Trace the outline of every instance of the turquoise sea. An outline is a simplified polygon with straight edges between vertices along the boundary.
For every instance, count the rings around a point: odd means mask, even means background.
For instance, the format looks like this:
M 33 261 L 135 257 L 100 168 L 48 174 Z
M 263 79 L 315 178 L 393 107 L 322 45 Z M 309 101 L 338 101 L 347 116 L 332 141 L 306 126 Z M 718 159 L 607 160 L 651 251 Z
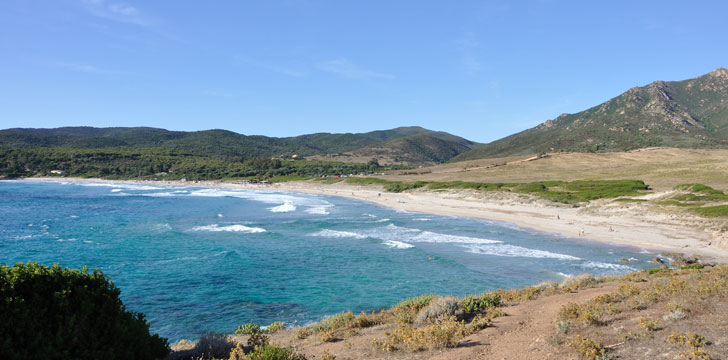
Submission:
M 523 229 L 507 223 L 397 211 L 371 204 L 342 198 L 282 192 L 96 183 L 1 181 L 0 186 L 0 264 L 32 261 L 74 267 L 86 266 L 103 270 L 121 290 L 127 309 L 145 313 L 153 331 L 173 341 L 198 338 L 203 332 L 233 332 L 239 324 L 251 321 L 264 324 L 279 320 L 292 325 L 303 325 L 344 310 L 365 311 L 391 306 L 404 298 L 429 293 L 462 295 L 500 288 L 521 287 L 586 272 L 598 275 L 619 274 L 650 266 L 650 251 Z M 620 263 L 621 258 L 633 259 L 630 263 Z

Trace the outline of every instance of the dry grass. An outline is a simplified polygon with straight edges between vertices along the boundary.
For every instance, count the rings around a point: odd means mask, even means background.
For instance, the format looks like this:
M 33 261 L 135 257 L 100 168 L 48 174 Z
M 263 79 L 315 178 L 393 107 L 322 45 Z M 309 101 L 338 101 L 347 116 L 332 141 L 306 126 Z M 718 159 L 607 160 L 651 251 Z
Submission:
M 657 149 L 645 149 L 627 152 L 603 153 L 557 153 L 538 159 L 528 156 L 474 160 L 445 164 L 414 170 L 400 172 L 396 175 L 385 176 L 388 180 L 427 181 L 511 182 L 527 182 L 553 180 L 570 181 L 584 179 L 594 180 L 635 179 L 642 180 L 658 191 L 669 190 L 676 185 L 689 181 L 705 184 L 721 190 L 728 190 L 728 150 L 684 149 L 661 148 Z
M 616 291 L 596 297 L 583 304 L 570 303 L 563 306 L 558 318 L 556 338 L 560 342 L 567 343 L 585 358 L 598 359 L 611 357 L 624 358 L 656 358 L 660 357 L 697 359 L 724 358 L 728 355 L 728 347 L 715 345 L 728 343 L 728 334 L 723 330 L 728 322 L 728 303 L 728 266 L 721 265 L 713 268 L 686 268 L 661 271 L 644 271 L 627 275 L 622 278 L 622 283 Z

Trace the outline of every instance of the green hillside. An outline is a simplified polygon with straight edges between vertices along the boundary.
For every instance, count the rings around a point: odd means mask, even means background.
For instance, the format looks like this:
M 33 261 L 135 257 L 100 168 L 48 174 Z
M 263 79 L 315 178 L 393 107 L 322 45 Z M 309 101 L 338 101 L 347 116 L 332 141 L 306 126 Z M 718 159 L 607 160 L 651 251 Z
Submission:
M 466 152 L 477 145 L 469 141 L 448 140 L 428 134 L 419 134 L 390 140 L 356 150 L 352 152 L 353 155 L 363 157 L 382 158 L 382 157 L 395 159 L 397 162 L 401 162 L 413 164 L 433 164 L 445 162 L 461 153 Z
M 406 127 L 356 134 L 340 134 L 320 133 L 284 138 L 260 136 L 248 136 L 225 130 L 211 130 L 191 132 L 171 131 L 154 128 L 112 128 L 66 127 L 53 129 L 12 129 L 0 130 L 0 178 L 11 178 L 27 176 L 46 176 L 57 170 L 69 176 L 116 178 L 156 178 L 196 180 L 230 178 L 250 178 L 263 179 L 291 176 L 315 176 L 369 173 L 379 170 L 403 168 L 403 164 L 442 163 L 478 144 L 444 132 L 437 132 L 418 127 Z M 369 157 L 363 162 L 347 161 L 343 158 L 332 161 L 297 161 L 304 157 L 314 155 L 337 154 L 375 147 L 402 158 L 400 162 L 390 163 L 383 168 Z
M 96 149 L 109 148 L 154 148 L 160 151 L 181 153 L 227 159 L 231 158 L 246 159 L 261 157 L 289 156 L 295 154 L 306 156 L 318 154 L 332 154 L 352 151 L 406 137 L 411 137 L 404 146 L 428 148 L 430 143 L 438 143 L 450 150 L 442 152 L 435 150 L 437 156 L 426 155 L 428 159 L 443 162 L 464 151 L 470 150 L 476 143 L 444 132 L 438 132 L 418 127 L 406 127 L 362 133 L 345 133 L 341 134 L 319 133 L 283 138 L 260 136 L 248 136 L 225 130 L 210 130 L 191 132 L 171 131 L 149 127 L 122 128 L 64 127 L 53 129 L 35 129 L 19 128 L 0 130 L 0 148 L 11 149 L 50 148 Z
M 589 152 L 598 151 L 621 151 L 652 146 L 681 147 L 722 148 L 728 147 L 728 70 L 720 68 L 710 73 L 690 80 L 668 82 L 657 81 L 643 87 L 636 87 L 602 104 L 575 114 L 565 114 L 532 128 L 479 147 L 457 156 L 450 161 L 457 161 L 482 158 L 532 154 L 541 152 L 560 151 Z

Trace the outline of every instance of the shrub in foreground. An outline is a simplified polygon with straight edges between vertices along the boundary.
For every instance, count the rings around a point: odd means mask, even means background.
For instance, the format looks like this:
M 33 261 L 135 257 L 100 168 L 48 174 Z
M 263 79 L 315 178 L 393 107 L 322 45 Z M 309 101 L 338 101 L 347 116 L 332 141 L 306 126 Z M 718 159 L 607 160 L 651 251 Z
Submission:
M 306 360 L 306 357 L 302 354 L 297 353 L 290 349 L 281 347 L 274 345 L 263 345 L 265 346 L 255 347 L 253 351 L 247 354 L 247 359 L 252 360 Z
M 169 352 L 168 340 L 149 333 L 149 325 L 141 313 L 127 311 L 119 297 L 121 291 L 100 271 L 89 272 L 85 267 L 80 270 L 62 268 L 56 264 L 50 267 L 33 263 L 24 264 L 19 263 L 11 267 L 0 265 L 0 313 L 2 317 L 0 324 L 0 359 L 158 359 L 166 357 Z

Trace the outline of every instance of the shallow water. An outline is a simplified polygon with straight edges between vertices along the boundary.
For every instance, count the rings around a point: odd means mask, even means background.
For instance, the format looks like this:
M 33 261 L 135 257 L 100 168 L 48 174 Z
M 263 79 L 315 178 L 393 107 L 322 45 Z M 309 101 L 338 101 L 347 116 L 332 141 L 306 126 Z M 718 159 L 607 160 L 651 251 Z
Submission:
M 462 295 L 500 288 L 520 287 L 586 272 L 598 275 L 619 274 L 651 266 L 649 251 L 525 230 L 506 223 L 404 212 L 343 198 L 280 192 L 89 183 L 5 181 L 0 182 L 0 263 L 35 261 L 46 264 L 57 262 L 68 267 L 94 266 L 104 271 L 122 291 L 122 298 L 128 309 L 146 313 L 153 332 L 175 340 L 198 338 L 202 332 L 233 332 L 239 324 L 251 321 L 263 324 L 278 320 L 300 326 L 344 310 L 363 311 L 390 306 L 405 298 L 427 293 Z M 620 263 L 620 258 L 632 258 L 629 264 Z

